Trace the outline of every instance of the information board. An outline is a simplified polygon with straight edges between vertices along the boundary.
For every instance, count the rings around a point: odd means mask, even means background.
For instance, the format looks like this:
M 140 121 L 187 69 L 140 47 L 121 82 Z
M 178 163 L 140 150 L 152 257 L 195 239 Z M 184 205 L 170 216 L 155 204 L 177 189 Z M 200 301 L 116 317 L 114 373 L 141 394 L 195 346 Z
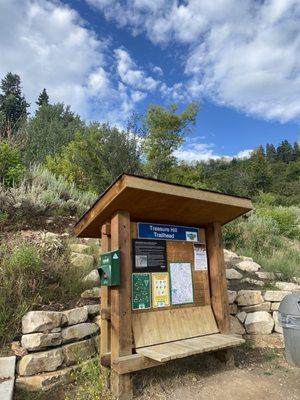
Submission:
M 164 307 L 169 306 L 170 304 L 170 293 L 169 278 L 169 274 L 167 273 L 153 273 L 152 276 L 152 304 L 153 308 Z
M 159 240 L 153 240 L 133 239 L 132 243 L 133 245 L 133 272 L 163 272 L 167 271 L 166 243 L 165 241 Z
M 196 271 L 198 271 L 207 270 L 208 268 L 207 254 L 205 245 L 198 244 L 194 244 L 194 267 Z
M 150 274 L 146 273 L 141 273 L 137 274 L 132 274 L 132 310 L 141 309 L 149 309 L 151 306 L 151 287 Z
M 193 291 L 192 271 L 190 263 L 185 263 L 180 262 L 176 263 L 170 263 L 170 270 L 171 292 L 171 299 L 172 305 L 186 304 L 194 302 Z
M 194 227 L 189 227 L 173 225 L 144 223 L 140 222 L 137 224 L 138 232 L 138 237 L 141 238 L 153 239 L 164 240 L 171 240 L 186 241 L 199 242 L 199 232 L 198 228 Z

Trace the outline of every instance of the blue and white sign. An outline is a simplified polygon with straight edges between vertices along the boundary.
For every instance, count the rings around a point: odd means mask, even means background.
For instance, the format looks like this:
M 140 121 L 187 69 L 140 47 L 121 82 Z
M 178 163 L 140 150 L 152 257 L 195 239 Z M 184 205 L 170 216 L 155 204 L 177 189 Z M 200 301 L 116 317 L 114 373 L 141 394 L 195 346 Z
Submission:
M 154 239 L 161 240 L 173 240 L 184 241 L 199 242 L 199 237 L 198 228 L 173 225 L 158 224 L 144 223 L 141 222 L 137 224 L 138 230 L 138 238 Z

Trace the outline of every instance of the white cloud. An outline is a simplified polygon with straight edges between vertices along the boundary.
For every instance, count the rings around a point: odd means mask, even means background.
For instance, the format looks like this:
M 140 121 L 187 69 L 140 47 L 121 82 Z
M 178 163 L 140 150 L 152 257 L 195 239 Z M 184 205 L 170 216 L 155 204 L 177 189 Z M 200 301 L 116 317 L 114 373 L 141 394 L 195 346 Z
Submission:
M 174 0 L 158 0 L 149 2 L 145 0 L 123 1 L 85 0 L 103 12 L 107 19 L 116 21 L 119 26 L 128 26 L 134 35 L 144 32 L 156 44 L 167 44 L 176 42 L 185 46 L 186 55 L 184 65 L 186 80 L 185 84 L 188 93 L 195 98 L 207 97 L 220 104 L 230 106 L 256 116 L 279 121 L 300 120 L 300 2 L 296 0 L 278 0 L 256 1 L 224 0 L 206 1 L 192 0 L 181 2 Z
M 212 143 L 202 143 L 198 141 L 202 138 L 196 137 L 198 138 L 189 138 L 183 146 L 178 150 L 174 152 L 174 156 L 179 160 L 184 161 L 189 163 L 198 162 L 206 162 L 210 160 L 219 160 L 230 161 L 234 158 L 245 159 L 250 157 L 253 150 L 249 149 L 240 151 L 239 153 L 233 156 L 219 154 L 215 153 L 215 145 Z
M 126 84 L 134 88 L 148 91 L 152 91 L 156 89 L 159 83 L 160 82 L 147 75 L 143 70 L 137 68 L 136 64 L 134 62 L 127 51 L 120 48 L 115 50 L 115 53 L 117 61 L 117 71 L 122 81 Z
M 87 25 L 81 18 L 76 11 L 56 0 L 0 0 L 0 77 L 6 76 L 7 71 L 20 74 L 26 99 L 31 103 L 31 113 L 35 108 L 35 102 L 43 87 L 47 89 L 51 102 L 64 102 L 69 105 L 84 118 L 120 123 L 127 118 L 136 103 L 145 99 L 147 93 L 143 93 L 138 89 L 153 90 L 157 84 L 155 80 L 148 76 L 140 69 L 135 68 L 135 63 L 131 58 L 127 59 L 128 69 L 123 71 L 124 85 L 119 92 L 120 79 L 116 79 L 113 69 L 116 66 L 110 55 L 112 51 L 110 42 L 105 38 L 100 38 Z M 128 86 L 137 83 L 133 89 Z

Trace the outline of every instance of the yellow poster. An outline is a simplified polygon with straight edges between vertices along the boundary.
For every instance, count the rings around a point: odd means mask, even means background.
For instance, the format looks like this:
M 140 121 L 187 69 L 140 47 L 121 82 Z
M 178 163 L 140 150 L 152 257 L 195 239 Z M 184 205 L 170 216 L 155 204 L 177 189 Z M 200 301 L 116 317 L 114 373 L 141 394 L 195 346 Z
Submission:
M 164 307 L 165 307 L 170 305 L 170 295 L 169 274 L 167 273 L 152 273 L 152 303 L 153 308 Z

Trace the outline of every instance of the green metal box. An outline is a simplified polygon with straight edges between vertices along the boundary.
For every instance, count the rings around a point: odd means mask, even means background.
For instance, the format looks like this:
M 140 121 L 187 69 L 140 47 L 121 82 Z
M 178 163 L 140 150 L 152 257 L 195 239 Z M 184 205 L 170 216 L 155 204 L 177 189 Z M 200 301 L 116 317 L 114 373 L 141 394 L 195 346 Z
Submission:
M 100 281 L 101 285 L 106 286 L 116 286 L 120 285 L 120 264 L 121 266 L 120 259 L 121 255 L 119 250 L 115 250 L 117 251 L 113 251 L 101 254 L 99 262 L 99 267 L 98 269 L 100 277 Z

